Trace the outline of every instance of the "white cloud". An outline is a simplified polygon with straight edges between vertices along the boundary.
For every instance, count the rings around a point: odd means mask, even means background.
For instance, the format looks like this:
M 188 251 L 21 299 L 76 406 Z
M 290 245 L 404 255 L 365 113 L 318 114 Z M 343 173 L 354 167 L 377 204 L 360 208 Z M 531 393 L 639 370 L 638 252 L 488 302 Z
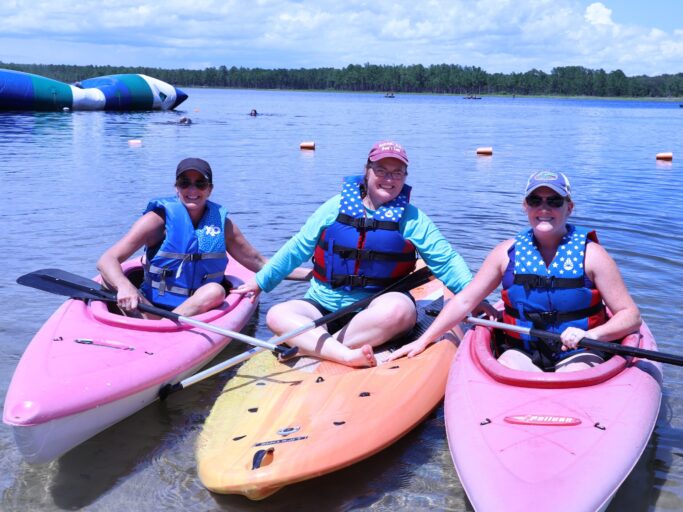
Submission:
M 612 10 L 611 10 L 601 3 L 594 3 L 588 6 L 585 11 L 585 18 L 591 25 L 615 25 L 611 18 L 612 14 Z
M 170 67 L 242 66 L 251 67 L 337 67 L 368 62 L 379 64 L 431 64 L 446 63 L 477 66 L 491 72 L 522 72 L 535 68 L 547 71 L 557 66 L 578 65 L 610 71 L 621 67 L 627 74 L 654 74 L 683 71 L 683 29 L 667 32 L 657 28 L 616 23 L 619 4 L 606 0 L 582 7 L 578 0 L 389 0 L 317 0 L 193 0 L 191 10 L 186 0 L 103 0 L 33 0 L 5 0 L 0 7 L 0 30 L 4 61 L 131 65 Z

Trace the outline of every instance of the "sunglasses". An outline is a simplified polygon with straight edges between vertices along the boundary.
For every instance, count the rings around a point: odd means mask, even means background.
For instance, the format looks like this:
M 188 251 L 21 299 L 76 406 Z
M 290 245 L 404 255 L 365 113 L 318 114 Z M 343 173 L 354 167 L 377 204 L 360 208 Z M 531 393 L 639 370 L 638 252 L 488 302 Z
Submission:
M 402 179 L 408 174 L 403 171 L 388 171 L 381 168 L 377 168 L 373 167 L 372 169 L 375 175 L 379 178 L 390 177 L 396 180 Z
M 551 208 L 561 208 L 568 199 L 564 197 L 559 195 L 555 195 L 544 198 L 534 194 L 532 194 L 526 197 L 526 201 L 527 205 L 533 208 L 539 207 L 544 203 Z
M 181 179 L 176 181 L 176 186 L 181 189 L 186 189 L 192 186 L 202 191 L 207 189 L 210 185 L 209 180 L 199 180 L 194 182 L 188 179 Z

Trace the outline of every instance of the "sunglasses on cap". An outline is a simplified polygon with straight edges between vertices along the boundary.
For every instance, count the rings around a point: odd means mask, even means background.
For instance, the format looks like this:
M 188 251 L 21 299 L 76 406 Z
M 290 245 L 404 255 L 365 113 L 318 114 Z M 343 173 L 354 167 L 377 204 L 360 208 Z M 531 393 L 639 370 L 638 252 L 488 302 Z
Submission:
M 186 189 L 192 186 L 202 191 L 207 189 L 210 185 L 209 180 L 202 180 L 192 181 L 186 178 L 181 178 L 176 181 L 176 186 L 181 189 Z
M 526 197 L 526 201 L 527 205 L 533 208 L 539 207 L 544 203 L 551 208 L 561 208 L 568 199 L 568 198 L 558 195 L 553 195 L 546 198 L 533 194 Z

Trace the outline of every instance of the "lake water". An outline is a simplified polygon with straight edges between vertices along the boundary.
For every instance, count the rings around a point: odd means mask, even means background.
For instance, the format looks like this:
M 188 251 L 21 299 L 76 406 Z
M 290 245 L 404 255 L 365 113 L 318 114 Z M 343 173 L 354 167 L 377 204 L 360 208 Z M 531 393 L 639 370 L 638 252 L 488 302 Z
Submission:
M 672 103 L 493 98 L 471 101 L 456 96 L 356 94 L 188 89 L 189 98 L 179 112 L 113 113 L 99 112 L 0 114 L 0 174 L 5 192 L 0 207 L 4 261 L 0 278 L 0 396 L 5 396 L 14 368 L 31 337 L 59 304 L 62 298 L 15 284 L 17 276 L 39 268 L 54 267 L 84 275 L 94 275 L 97 257 L 128 229 L 151 197 L 173 194 L 174 167 L 183 156 L 202 156 L 213 165 L 216 186 L 212 199 L 226 205 L 236 223 L 256 247 L 269 256 L 296 231 L 314 209 L 339 189 L 341 177 L 361 172 L 369 147 L 378 139 L 395 138 L 408 147 L 413 202 L 427 212 L 475 271 L 491 247 L 527 225 L 520 205 L 526 178 L 532 170 L 547 168 L 565 171 L 571 177 L 576 204 L 574 222 L 596 228 L 603 244 L 618 263 L 627 284 L 663 351 L 683 353 L 678 338 L 682 321 L 683 264 L 682 173 L 680 162 L 657 163 L 655 153 L 672 150 L 676 159 L 683 156 L 683 109 Z M 334 474 L 284 489 L 263 503 L 252 503 L 244 498 L 212 495 L 198 483 L 193 447 L 204 418 L 230 373 L 202 382 L 149 407 L 99 435 L 50 464 L 32 467 L 22 462 L 8 426 L 0 427 L 0 510 L 274 510 L 471 510 L 452 466 L 444 434 L 442 407 L 402 440 L 371 459 Z M 616 496 L 610 511 L 683 510 L 683 369 L 669 365 L 665 367 L 664 399 L 656 430 L 641 461 Z M 306 285 L 285 283 L 262 298 L 260 309 L 246 332 L 266 339 L 265 312 L 274 303 L 303 293 Z M 476 157 L 475 149 L 492 145 L 493 157 Z M 221 356 L 222 360 L 244 349 L 235 342 Z M 301 141 L 315 141 L 316 151 L 300 151 Z M 193 125 L 178 125 L 180 116 L 191 117 Z M 261 114 L 255 118 L 247 115 L 253 107 Z

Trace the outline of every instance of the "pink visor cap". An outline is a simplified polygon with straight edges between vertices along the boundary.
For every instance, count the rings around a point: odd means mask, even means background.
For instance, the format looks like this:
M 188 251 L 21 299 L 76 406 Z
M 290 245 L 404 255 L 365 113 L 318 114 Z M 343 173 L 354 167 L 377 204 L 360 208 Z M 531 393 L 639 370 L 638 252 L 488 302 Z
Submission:
M 376 162 L 385 158 L 394 158 L 399 160 L 408 166 L 409 161 L 405 150 L 402 145 L 392 141 L 381 141 L 374 144 L 368 155 L 369 161 Z

